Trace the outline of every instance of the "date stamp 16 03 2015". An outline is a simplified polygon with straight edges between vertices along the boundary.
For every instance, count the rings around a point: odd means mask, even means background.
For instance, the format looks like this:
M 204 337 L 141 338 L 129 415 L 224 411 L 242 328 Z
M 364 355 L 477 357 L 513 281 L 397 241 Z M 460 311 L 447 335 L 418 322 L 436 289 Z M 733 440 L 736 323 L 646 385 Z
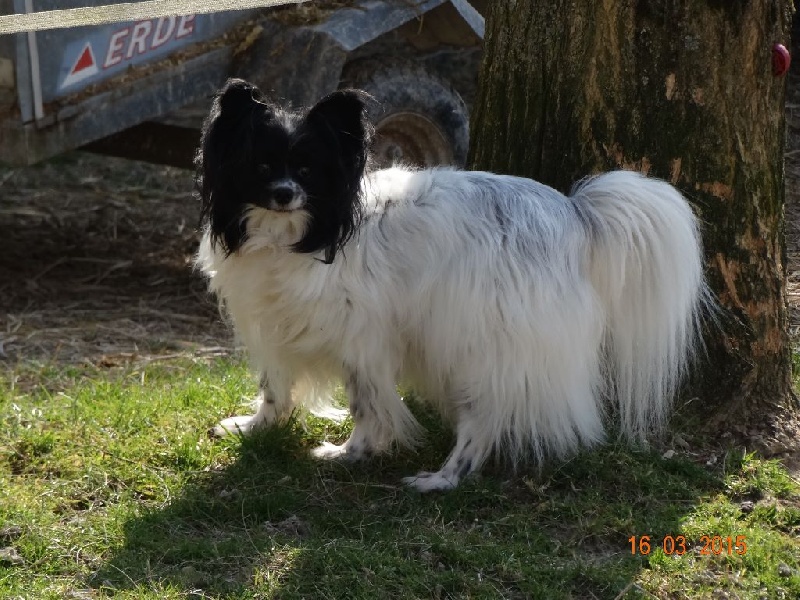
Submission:
M 628 539 L 630 546 L 631 554 L 648 555 L 655 549 L 659 548 L 667 555 L 683 555 L 695 548 L 699 555 L 745 555 L 747 551 L 747 545 L 746 536 L 742 535 L 731 536 L 709 535 L 701 535 L 697 539 L 682 535 L 666 535 L 660 539 L 654 539 L 648 535 L 632 536 Z

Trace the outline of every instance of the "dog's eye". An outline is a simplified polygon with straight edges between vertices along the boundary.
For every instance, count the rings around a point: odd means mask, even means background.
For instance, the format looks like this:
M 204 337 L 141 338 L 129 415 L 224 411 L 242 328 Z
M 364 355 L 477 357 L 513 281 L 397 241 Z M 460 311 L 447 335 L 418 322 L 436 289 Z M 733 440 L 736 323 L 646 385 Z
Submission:
M 268 177 L 271 173 L 271 169 L 269 165 L 265 164 L 262 164 L 257 167 L 257 171 L 260 176 L 264 177 Z
M 308 167 L 300 167 L 297 171 L 297 175 L 301 178 L 305 178 L 309 176 L 312 170 Z

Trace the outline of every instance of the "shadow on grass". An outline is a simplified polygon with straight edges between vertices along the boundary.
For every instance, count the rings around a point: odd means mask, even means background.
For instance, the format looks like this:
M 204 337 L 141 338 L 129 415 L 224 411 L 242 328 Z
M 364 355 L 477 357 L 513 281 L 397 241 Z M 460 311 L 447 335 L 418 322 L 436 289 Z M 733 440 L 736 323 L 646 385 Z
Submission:
M 231 441 L 238 458 L 222 470 L 196 473 L 179 496 L 163 508 L 144 513 L 124 524 L 125 542 L 93 577 L 92 586 L 110 591 L 136 589 L 147 597 L 195 595 L 232 598 L 273 596 L 286 597 L 413 598 L 419 597 L 634 598 L 640 593 L 629 584 L 648 560 L 631 552 L 630 536 L 650 535 L 655 546 L 665 535 L 680 533 L 682 520 L 703 497 L 713 496 L 723 488 L 723 479 L 689 462 L 613 445 L 582 455 L 540 473 L 518 473 L 512 477 L 501 469 L 490 470 L 450 493 L 423 496 L 398 484 L 401 477 L 422 468 L 433 468 L 448 452 L 452 438 L 435 424 L 428 447 L 420 454 L 404 453 L 359 466 L 320 462 L 308 457 L 310 439 L 295 425 L 261 433 L 251 438 Z

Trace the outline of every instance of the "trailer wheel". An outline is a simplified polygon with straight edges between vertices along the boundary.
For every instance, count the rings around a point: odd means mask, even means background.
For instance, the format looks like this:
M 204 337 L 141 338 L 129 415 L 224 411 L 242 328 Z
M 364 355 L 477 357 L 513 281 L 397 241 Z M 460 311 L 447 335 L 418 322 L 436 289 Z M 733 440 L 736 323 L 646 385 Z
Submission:
M 417 66 L 398 62 L 369 59 L 352 63 L 344 68 L 341 87 L 361 88 L 377 101 L 369 106 L 369 115 L 375 127 L 375 139 L 373 145 L 373 157 L 379 168 L 401 163 L 424 167 L 443 165 L 463 166 L 466 161 L 469 139 L 469 119 L 467 107 L 461 97 L 448 83 Z

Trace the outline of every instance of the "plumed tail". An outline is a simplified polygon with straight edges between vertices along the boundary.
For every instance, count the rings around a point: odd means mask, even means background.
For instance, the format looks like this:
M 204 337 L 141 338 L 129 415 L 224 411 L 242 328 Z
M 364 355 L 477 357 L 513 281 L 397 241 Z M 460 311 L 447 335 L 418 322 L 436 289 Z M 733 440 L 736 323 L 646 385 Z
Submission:
M 625 437 L 642 440 L 648 430 L 661 426 L 688 367 L 701 344 L 699 335 L 702 318 L 714 304 L 704 279 L 702 251 L 697 221 L 688 203 L 678 191 L 666 182 L 625 171 L 616 171 L 585 180 L 572 191 L 571 199 L 585 223 L 591 238 L 590 264 L 592 281 L 606 313 L 604 344 L 606 395 L 618 409 L 621 432 Z

